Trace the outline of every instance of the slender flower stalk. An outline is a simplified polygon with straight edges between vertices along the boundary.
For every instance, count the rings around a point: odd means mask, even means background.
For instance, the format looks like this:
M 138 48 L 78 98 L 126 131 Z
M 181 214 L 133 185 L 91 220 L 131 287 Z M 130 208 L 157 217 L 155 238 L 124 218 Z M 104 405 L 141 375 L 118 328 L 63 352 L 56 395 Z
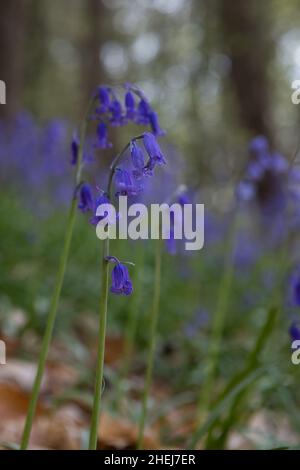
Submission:
M 156 242 L 155 265 L 154 291 L 153 296 L 153 300 L 150 323 L 150 338 L 148 354 L 146 375 L 144 388 L 142 402 L 142 408 L 139 423 L 139 428 L 137 449 L 139 450 L 143 449 L 144 435 L 144 431 L 146 422 L 147 414 L 148 401 L 152 379 L 152 375 L 155 351 L 157 327 L 158 320 L 160 296 L 161 282 L 162 247 L 162 240 L 158 239 Z
M 81 127 L 80 137 L 80 141 L 78 149 L 78 157 L 76 163 L 75 184 L 75 188 L 74 196 L 71 203 L 68 216 L 64 242 L 55 284 L 50 306 L 50 310 L 48 316 L 40 354 L 35 378 L 30 399 L 20 446 L 21 451 L 27 449 L 29 441 L 35 412 L 47 358 L 50 345 L 62 288 L 69 254 L 73 231 L 76 213 L 76 191 L 81 181 L 81 177 L 84 145 L 89 117 L 91 111 L 94 104 L 94 97 L 89 105 Z

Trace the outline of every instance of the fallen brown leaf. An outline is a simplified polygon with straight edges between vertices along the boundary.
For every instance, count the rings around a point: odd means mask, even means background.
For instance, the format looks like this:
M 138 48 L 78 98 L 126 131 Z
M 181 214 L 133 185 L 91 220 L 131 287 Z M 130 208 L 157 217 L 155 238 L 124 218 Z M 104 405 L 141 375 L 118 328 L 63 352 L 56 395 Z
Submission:
M 115 450 L 135 449 L 137 445 L 138 429 L 136 425 L 127 420 L 115 417 L 108 413 L 103 413 L 101 417 L 98 436 L 99 441 L 98 445 L 100 449 Z M 162 447 L 159 443 L 158 436 L 154 430 L 147 429 L 145 433 L 144 442 L 144 449 L 159 449 Z

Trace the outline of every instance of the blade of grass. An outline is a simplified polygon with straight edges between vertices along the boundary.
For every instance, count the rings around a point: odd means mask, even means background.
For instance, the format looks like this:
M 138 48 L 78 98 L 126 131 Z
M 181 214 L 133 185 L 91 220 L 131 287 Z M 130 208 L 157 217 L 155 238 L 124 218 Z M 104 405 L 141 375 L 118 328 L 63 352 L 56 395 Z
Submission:
M 266 319 L 261 329 L 253 348 L 250 353 L 244 369 L 236 374 L 230 381 L 220 396 L 218 401 L 228 394 L 233 387 L 234 387 L 250 374 L 257 368 L 259 367 L 259 358 L 260 354 L 264 348 L 267 341 L 271 335 L 276 323 L 278 317 L 279 309 L 272 306 L 268 311 Z M 235 396 L 235 398 L 231 404 L 228 416 L 225 421 L 221 426 L 221 433 L 216 441 L 213 437 L 212 429 L 211 429 L 206 442 L 206 448 L 224 448 L 229 431 L 234 423 L 239 418 L 237 417 L 239 406 L 244 399 L 246 395 L 250 391 L 251 385 L 250 383 L 248 388 L 243 390 Z
M 223 394 L 223 396 L 213 408 L 207 419 L 204 424 L 197 429 L 192 438 L 187 448 L 192 450 L 196 448 L 197 444 L 201 438 L 207 434 L 215 423 L 219 417 L 228 406 L 231 402 L 238 394 L 261 376 L 265 368 L 261 367 L 262 368 L 257 369 L 248 375 L 234 387 L 229 390 L 226 394 Z

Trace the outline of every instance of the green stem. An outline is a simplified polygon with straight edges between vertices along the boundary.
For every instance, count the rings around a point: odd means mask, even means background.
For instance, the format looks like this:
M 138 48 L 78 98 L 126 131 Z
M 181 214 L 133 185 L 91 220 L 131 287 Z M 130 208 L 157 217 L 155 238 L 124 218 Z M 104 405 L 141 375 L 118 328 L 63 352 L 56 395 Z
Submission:
M 96 450 L 97 446 L 98 431 L 98 427 L 101 404 L 102 387 L 104 366 L 105 344 L 106 331 L 107 313 L 108 291 L 108 286 L 109 264 L 107 257 L 109 254 L 109 237 L 104 242 L 104 251 L 102 263 L 102 286 L 100 302 L 100 311 L 98 341 L 96 372 L 94 397 L 91 421 L 89 444 L 89 450 Z
M 219 357 L 226 313 L 228 306 L 233 275 L 232 249 L 234 244 L 236 224 L 235 218 L 232 223 L 228 244 L 222 278 L 220 285 L 217 303 L 215 314 L 213 320 L 212 329 L 207 361 L 208 367 L 202 391 L 198 405 L 198 422 L 200 423 L 203 418 L 203 415 L 209 411 L 214 380 Z
M 158 239 L 156 243 L 155 266 L 155 276 L 153 300 L 151 316 L 150 331 L 150 341 L 148 353 L 146 376 L 142 401 L 142 408 L 139 423 L 139 428 L 137 449 L 139 450 L 143 449 L 144 432 L 147 414 L 147 408 L 152 378 L 153 365 L 154 359 L 156 340 L 156 335 L 158 318 L 160 294 L 161 280 L 161 260 L 162 256 L 161 252 L 162 248 L 162 241 Z
M 21 451 L 27 449 L 29 441 L 36 408 L 49 349 L 51 341 L 62 287 L 64 279 L 67 264 L 72 237 L 76 213 L 76 194 L 74 194 L 69 211 L 63 248 L 61 255 L 59 266 L 51 302 L 44 335 L 35 378 L 30 399 L 20 446 Z M 80 184 L 82 167 L 83 153 L 84 143 L 87 129 L 88 119 L 91 110 L 94 103 L 94 99 L 92 99 L 88 107 L 87 112 L 83 121 L 80 134 L 80 145 L 78 151 L 78 156 L 76 165 L 75 188 Z

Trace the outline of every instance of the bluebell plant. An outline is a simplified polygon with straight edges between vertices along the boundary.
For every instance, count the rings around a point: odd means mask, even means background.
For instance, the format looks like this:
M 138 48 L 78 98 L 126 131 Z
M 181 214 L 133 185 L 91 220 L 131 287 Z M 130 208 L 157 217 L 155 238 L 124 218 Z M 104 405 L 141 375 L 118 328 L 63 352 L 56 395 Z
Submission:
M 156 138 L 166 133 L 160 127 L 157 115 L 141 91 L 133 85 L 125 84 L 124 99 L 121 103 L 115 88 L 104 86 L 100 86 L 97 91 L 97 104 L 90 118 L 97 121 L 96 137 L 93 148 L 109 149 L 112 145 L 109 139 L 109 127 L 120 127 L 132 123 L 150 127 L 150 131 L 146 131 L 132 138 L 116 156 L 110 165 L 106 190 L 98 188 L 98 192 L 95 196 L 89 185 L 82 181 L 77 189 L 78 209 L 84 212 L 91 212 L 90 223 L 95 226 L 101 220 L 96 211 L 100 205 L 108 202 L 113 203 L 117 206 L 119 196 L 137 197 L 143 191 L 145 179 L 154 175 L 155 168 L 166 164 L 166 160 Z M 104 362 L 108 293 L 127 296 L 133 294 L 133 286 L 126 263 L 119 260 L 110 254 L 109 245 L 109 238 L 103 241 L 102 279 L 99 318 L 98 346 L 94 397 L 89 440 L 89 449 L 95 449 L 97 445 L 98 425 L 100 412 Z M 108 290 L 109 264 L 114 263 L 111 275 L 111 286 Z M 72 140 L 72 152 L 74 152 L 76 141 Z M 128 166 L 127 157 L 128 151 L 130 155 L 130 161 Z M 141 434 L 143 437 L 143 428 Z
M 117 201 L 119 195 L 134 197 L 142 191 L 144 179 L 154 174 L 155 167 L 166 164 L 164 156 L 156 139 L 165 133 L 160 127 L 157 115 L 140 89 L 132 84 L 126 84 L 121 88 L 122 94 L 122 101 L 119 97 L 120 88 L 105 86 L 99 86 L 93 93 L 85 115 L 79 130 L 74 132 L 71 140 L 69 161 L 75 172 L 73 195 L 67 221 L 66 233 L 57 276 L 41 349 L 36 376 L 33 387 L 21 443 L 21 449 L 26 449 L 29 441 L 34 416 L 56 316 L 68 258 L 75 220 L 76 208 L 83 213 L 91 214 L 89 220 L 91 225 L 97 225 L 100 219 L 96 212 L 100 204 Z M 110 255 L 109 250 L 109 239 L 104 241 L 102 268 L 102 282 L 100 304 L 100 319 L 94 402 L 93 406 L 89 444 L 89 449 L 95 449 L 97 444 L 97 436 L 101 397 L 103 374 L 108 288 L 109 264 L 113 262 L 112 277 L 110 292 L 114 294 L 127 296 L 134 292 L 128 269 L 126 265 Z M 95 194 L 94 188 L 82 178 L 83 170 L 88 163 L 95 161 L 95 151 L 111 149 L 112 145 L 109 139 L 109 128 L 123 126 L 131 123 L 143 126 L 147 126 L 151 129 L 133 138 L 113 160 L 109 169 L 108 182 L 106 190 L 97 189 Z M 95 137 L 91 138 L 87 136 L 88 125 L 96 121 L 96 127 Z M 129 149 L 131 156 L 131 168 L 127 169 L 123 163 L 124 156 Z

